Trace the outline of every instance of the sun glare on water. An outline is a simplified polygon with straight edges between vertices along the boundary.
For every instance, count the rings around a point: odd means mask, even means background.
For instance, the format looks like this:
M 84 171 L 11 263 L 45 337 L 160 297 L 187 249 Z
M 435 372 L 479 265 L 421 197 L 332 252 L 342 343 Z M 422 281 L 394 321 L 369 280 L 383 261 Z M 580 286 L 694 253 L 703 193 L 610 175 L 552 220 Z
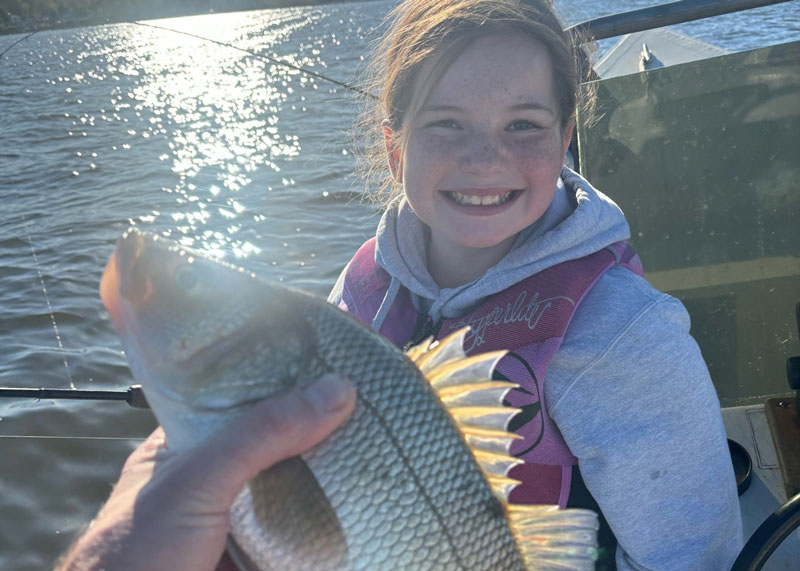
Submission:
M 174 195 L 175 211 L 161 210 L 140 222 L 154 222 L 156 214 L 169 217 L 169 234 L 182 243 L 221 258 L 228 252 L 239 258 L 248 257 L 261 251 L 256 245 L 236 238 L 244 223 L 257 219 L 259 213 L 250 211 L 241 198 L 241 190 L 253 184 L 258 174 L 270 174 L 277 181 L 281 181 L 279 159 L 300 155 L 298 138 L 281 130 L 279 112 L 292 88 L 291 81 L 299 72 L 268 62 L 222 44 L 244 46 L 253 52 L 271 55 L 270 47 L 278 43 L 291 30 L 279 25 L 274 28 L 260 24 L 257 36 L 249 34 L 247 13 L 230 14 L 148 21 L 146 26 L 133 26 L 131 42 L 149 44 L 152 48 L 140 54 L 135 66 L 144 77 L 130 95 L 142 107 L 152 114 L 150 134 L 165 137 L 168 147 L 158 160 L 168 161 L 177 179 L 177 185 L 161 190 Z

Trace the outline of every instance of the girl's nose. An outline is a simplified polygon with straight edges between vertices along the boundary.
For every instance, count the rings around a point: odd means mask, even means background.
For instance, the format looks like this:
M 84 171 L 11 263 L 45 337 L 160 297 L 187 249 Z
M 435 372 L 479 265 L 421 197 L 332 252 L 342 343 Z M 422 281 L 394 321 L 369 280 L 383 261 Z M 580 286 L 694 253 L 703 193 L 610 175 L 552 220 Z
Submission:
M 461 158 L 461 166 L 467 171 L 476 172 L 499 169 L 501 167 L 502 151 L 501 144 L 497 141 L 490 137 L 476 137 L 465 148 Z

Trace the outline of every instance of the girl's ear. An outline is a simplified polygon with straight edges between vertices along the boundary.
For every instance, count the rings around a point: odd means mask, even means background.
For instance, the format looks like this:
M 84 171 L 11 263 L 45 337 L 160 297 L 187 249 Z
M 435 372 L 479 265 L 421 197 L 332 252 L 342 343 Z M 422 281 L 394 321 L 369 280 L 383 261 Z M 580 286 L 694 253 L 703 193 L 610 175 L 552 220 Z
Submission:
M 396 183 L 402 183 L 402 173 L 401 162 L 402 152 L 393 139 L 393 132 L 387 119 L 382 122 L 382 126 L 384 137 L 385 147 L 387 155 L 389 167 L 393 178 Z

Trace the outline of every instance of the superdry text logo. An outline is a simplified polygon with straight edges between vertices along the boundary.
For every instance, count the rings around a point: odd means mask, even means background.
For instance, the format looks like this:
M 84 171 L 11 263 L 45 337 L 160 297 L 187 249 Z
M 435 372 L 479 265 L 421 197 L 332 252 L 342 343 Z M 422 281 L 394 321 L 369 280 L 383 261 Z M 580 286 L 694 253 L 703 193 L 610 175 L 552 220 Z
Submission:
M 513 303 L 496 306 L 479 316 L 454 323 L 450 328 L 454 330 L 468 325 L 471 328 L 464 341 L 464 349 L 467 353 L 473 349 L 480 346 L 484 343 L 484 336 L 489 327 L 502 324 L 525 323 L 530 330 L 534 330 L 542 317 L 553 305 L 557 301 L 565 301 L 574 307 L 576 301 L 566 296 L 555 296 L 544 299 L 540 299 L 538 291 L 528 299 L 528 291 L 521 291 Z

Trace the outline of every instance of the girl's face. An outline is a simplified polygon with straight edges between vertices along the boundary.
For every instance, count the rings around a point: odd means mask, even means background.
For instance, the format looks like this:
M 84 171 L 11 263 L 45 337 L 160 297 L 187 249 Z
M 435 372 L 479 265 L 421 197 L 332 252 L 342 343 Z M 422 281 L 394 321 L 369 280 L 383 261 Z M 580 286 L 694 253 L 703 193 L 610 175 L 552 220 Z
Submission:
M 414 211 L 430 228 L 429 252 L 468 254 L 470 249 L 493 248 L 502 257 L 510 248 L 517 234 L 540 217 L 551 203 L 572 130 L 571 124 L 563 128 L 553 82 L 552 66 L 545 47 L 519 31 L 481 37 L 468 46 L 443 74 L 410 124 L 399 167 L 392 160 L 393 173 L 402 182 L 406 198 Z

